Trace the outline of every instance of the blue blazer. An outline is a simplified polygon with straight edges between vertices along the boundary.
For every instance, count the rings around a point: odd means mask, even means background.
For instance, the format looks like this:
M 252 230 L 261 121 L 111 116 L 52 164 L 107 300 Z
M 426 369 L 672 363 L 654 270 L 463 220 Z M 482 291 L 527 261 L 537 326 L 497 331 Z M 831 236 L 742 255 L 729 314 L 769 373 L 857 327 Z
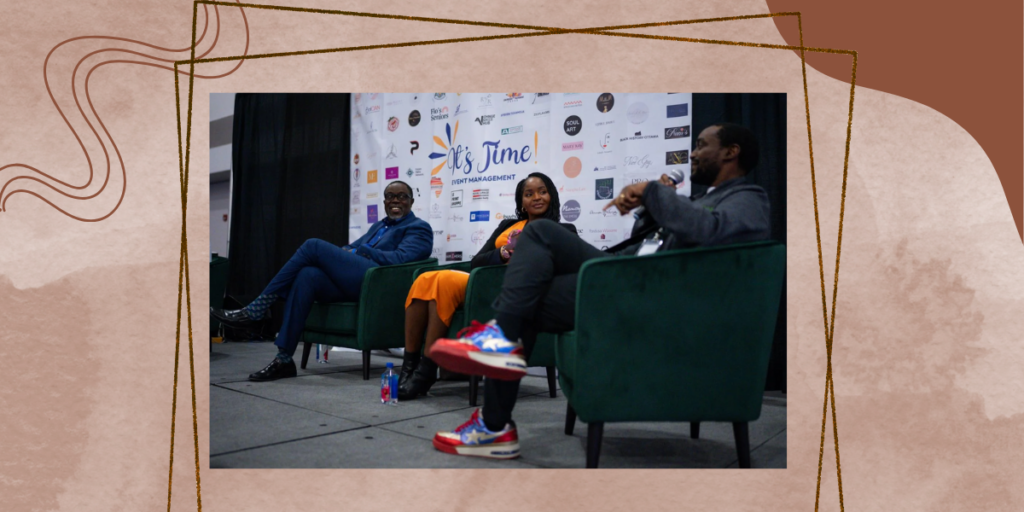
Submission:
M 368 258 L 380 265 L 394 265 L 427 259 L 430 255 L 433 244 L 433 231 L 429 224 L 423 220 L 417 218 L 412 212 L 395 223 L 390 218 L 374 223 L 364 235 L 354 242 L 343 248 L 352 249 L 354 253 Z M 390 226 L 379 241 L 372 247 L 367 244 L 379 230 L 383 229 L 386 225 Z

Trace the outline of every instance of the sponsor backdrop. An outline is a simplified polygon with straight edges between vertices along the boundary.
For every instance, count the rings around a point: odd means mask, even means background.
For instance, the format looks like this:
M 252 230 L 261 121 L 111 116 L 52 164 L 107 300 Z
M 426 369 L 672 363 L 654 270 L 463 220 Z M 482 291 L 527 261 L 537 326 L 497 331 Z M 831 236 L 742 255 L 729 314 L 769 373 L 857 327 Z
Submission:
M 468 260 L 478 251 L 503 218 L 515 217 L 515 187 L 531 172 L 547 173 L 559 190 L 562 221 L 575 224 L 581 238 L 601 249 L 627 239 L 634 217 L 601 210 L 623 186 L 640 181 L 657 179 L 675 169 L 683 170 L 684 179 L 677 187 L 678 194 L 689 195 L 689 151 L 691 147 L 691 93 L 358 93 L 352 95 L 351 190 L 350 240 L 356 239 L 385 214 L 381 208 L 384 187 L 396 180 L 406 181 L 414 190 L 413 211 L 432 225 L 435 234 L 433 254 L 442 264 Z

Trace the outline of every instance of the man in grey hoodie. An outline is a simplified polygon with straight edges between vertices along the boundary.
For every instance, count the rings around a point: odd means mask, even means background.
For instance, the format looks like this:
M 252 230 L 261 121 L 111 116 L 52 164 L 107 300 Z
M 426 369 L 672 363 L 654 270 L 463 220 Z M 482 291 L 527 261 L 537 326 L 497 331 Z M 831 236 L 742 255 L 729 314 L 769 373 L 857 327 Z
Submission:
M 461 339 L 438 340 L 433 349 L 434 359 L 440 366 L 462 373 L 486 375 L 483 412 L 476 411 L 468 422 L 453 431 L 436 433 L 433 446 L 447 453 L 511 459 L 519 455 L 518 435 L 511 417 L 521 377 L 526 374 L 526 360 L 539 332 L 561 332 L 573 330 L 577 273 L 585 261 L 625 254 L 643 254 L 648 250 L 720 245 L 767 240 L 770 235 L 769 200 L 763 188 L 746 182 L 746 175 L 758 164 L 759 144 L 749 128 L 722 122 L 702 130 L 691 153 L 691 183 L 710 186 L 705 194 L 692 198 L 677 196 L 673 182 L 664 174 L 660 180 L 631 184 L 604 208 L 616 207 L 623 216 L 640 205 L 659 229 L 640 231 L 640 220 L 633 229 L 637 243 L 613 255 L 596 249 L 551 221 L 533 221 L 520 234 L 515 253 L 508 266 L 501 293 L 495 302 L 496 320 L 471 330 Z

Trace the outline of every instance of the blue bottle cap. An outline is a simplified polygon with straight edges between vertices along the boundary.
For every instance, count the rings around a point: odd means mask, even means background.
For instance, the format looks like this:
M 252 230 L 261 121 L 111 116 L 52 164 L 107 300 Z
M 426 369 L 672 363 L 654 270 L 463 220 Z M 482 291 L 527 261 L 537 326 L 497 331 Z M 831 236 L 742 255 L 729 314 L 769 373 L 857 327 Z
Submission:
M 386 368 L 390 369 L 394 367 L 394 366 L 393 362 L 387 362 L 386 364 Z

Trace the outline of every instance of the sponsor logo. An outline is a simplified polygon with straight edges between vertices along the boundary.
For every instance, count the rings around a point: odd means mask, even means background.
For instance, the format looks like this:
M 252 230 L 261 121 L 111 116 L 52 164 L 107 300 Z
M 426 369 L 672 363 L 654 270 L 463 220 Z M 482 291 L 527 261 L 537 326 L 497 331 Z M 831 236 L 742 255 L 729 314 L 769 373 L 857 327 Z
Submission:
M 533 114 L 535 117 L 540 116 L 550 115 L 550 110 L 544 110 L 542 111 L 538 111 Z
M 637 174 L 626 174 L 624 177 L 626 182 L 625 184 L 626 186 L 631 185 L 642 182 L 650 181 L 650 176 Z
M 361 102 L 362 96 L 362 94 L 361 93 L 356 93 L 354 96 L 356 104 L 357 103 Z
M 627 170 L 631 170 L 631 168 L 641 169 L 649 169 L 653 163 L 647 155 L 639 156 L 632 155 L 623 157 L 623 165 Z
M 681 138 L 690 137 L 690 127 L 688 124 L 687 126 L 673 127 L 664 129 L 664 139 L 674 139 Z
M 472 194 L 472 198 L 474 201 L 481 200 L 489 200 L 489 189 L 473 189 Z
M 558 189 L 559 193 L 576 193 L 583 192 L 587 191 L 587 188 L 582 186 L 576 187 L 567 187 L 563 186 Z
M 399 175 L 399 167 L 386 167 L 385 179 L 388 180 L 394 179 L 398 179 Z
M 666 165 L 677 165 L 686 164 L 689 160 L 688 154 L 688 150 L 681 150 L 679 151 L 674 151 L 666 152 Z
M 601 121 L 597 123 L 595 123 L 595 127 L 605 126 L 615 124 L 615 119 L 610 119 L 612 120 Z
M 567 117 L 563 124 L 563 126 L 565 133 L 571 136 L 574 136 L 580 133 L 582 126 L 582 122 L 579 116 L 573 115 L 568 117 Z
M 608 165 L 604 166 L 595 166 L 594 171 L 595 172 L 609 171 L 616 170 L 618 166 L 614 165 Z
M 549 93 L 536 93 L 532 95 L 531 105 L 532 104 L 536 104 L 539 98 L 545 98 L 544 102 L 545 101 L 550 98 L 549 97 Z
M 614 178 L 604 178 L 595 180 L 595 200 L 607 200 L 612 198 L 614 194 Z
M 439 236 L 443 234 L 445 232 L 442 230 L 433 230 L 433 232 L 435 236 Z
M 355 191 L 352 195 L 351 204 L 354 205 L 359 205 L 360 203 L 360 193 L 359 191 Z
M 353 121 L 356 119 L 360 119 L 362 116 L 359 110 L 357 109 L 355 114 L 353 117 Z
M 462 261 L 463 257 L 461 251 L 456 251 L 452 252 L 445 252 L 445 260 L 448 262 Z
M 409 125 L 413 127 L 417 126 L 420 122 L 421 118 L 421 113 L 417 110 L 413 110 L 409 115 L 408 119 Z
M 496 212 L 495 215 L 495 219 L 500 221 L 507 218 L 508 219 L 514 219 L 518 218 L 517 214 L 513 213 L 508 213 Z
M 435 93 L 434 95 L 434 99 L 437 100 L 441 100 L 445 99 L 446 95 L 446 93 Z
M 564 220 L 568 222 L 573 222 L 579 218 L 581 211 L 579 203 L 575 200 L 569 200 L 561 207 L 561 215 Z
M 447 219 L 448 221 L 453 222 L 463 222 L 465 219 L 465 217 L 461 215 L 455 214 L 451 214 Z
M 368 115 L 374 113 L 380 112 L 381 108 L 379 105 L 373 105 L 364 108 L 363 113 L 364 115 Z
M 522 124 L 518 126 L 503 128 L 501 131 L 501 135 L 506 135 L 518 133 L 521 133 L 523 130 Z
M 572 101 L 567 101 L 563 103 L 563 108 L 571 108 L 582 107 L 583 103 L 582 100 L 570 100 Z
M 523 110 L 519 110 L 517 111 L 507 112 L 501 114 L 501 117 L 507 117 L 522 114 L 526 111 Z
M 578 142 L 564 143 L 562 145 L 562 151 L 569 151 L 582 150 L 584 146 L 583 140 Z
M 637 131 L 631 136 L 625 137 L 620 139 L 620 142 L 640 140 L 651 139 L 656 139 L 659 137 L 655 134 L 642 135 L 642 131 Z
M 367 171 L 367 183 L 369 184 L 376 183 L 377 181 L 377 170 L 369 170 L 371 171 Z
M 358 164 L 360 160 L 359 154 L 357 152 L 354 156 L 353 160 L 354 164 Z
M 392 106 L 400 104 L 404 102 L 400 99 L 394 99 L 387 102 L 386 103 L 387 106 Z
M 437 203 L 431 204 L 431 210 L 429 216 L 432 219 L 439 219 L 443 218 L 440 205 Z
M 373 121 L 372 120 L 369 124 L 369 128 L 365 131 L 366 134 L 375 133 L 377 130 L 374 125 Z
M 507 93 L 503 101 L 506 103 L 515 103 L 524 98 L 523 93 L 514 92 L 512 93 Z
M 485 222 L 489 221 L 490 211 L 470 211 L 470 217 L 469 222 Z
M 614 105 L 614 97 L 612 93 L 602 93 L 597 99 L 596 105 L 599 112 L 606 113 L 611 111 Z
M 367 208 L 367 222 L 370 224 L 377 223 L 378 219 L 377 205 L 369 205 Z
M 613 234 L 618 232 L 618 229 L 614 228 L 593 229 L 588 229 L 588 233 L 593 234 L 602 234 L 600 235 L 609 234 Z M 601 238 L 604 239 L 604 237 Z
M 435 197 L 439 198 L 442 192 L 443 184 L 440 178 L 435 176 L 431 178 L 430 184 L 431 188 L 435 193 Z
M 397 158 L 397 149 L 395 145 L 391 144 L 389 151 L 385 158 L 386 159 L 392 159 Z
M 422 168 L 409 168 L 405 173 L 407 177 L 419 176 L 423 176 L 423 173 Z
M 379 193 L 377 192 L 371 192 L 366 194 L 366 198 L 369 200 L 370 199 L 375 199 L 379 197 Z
M 463 207 L 463 190 L 459 190 L 453 190 L 451 193 L 451 198 L 450 207 L 454 208 Z
M 646 104 L 641 102 L 638 102 L 631 104 L 627 110 L 627 118 L 631 124 L 641 124 L 648 118 L 649 110 Z
M 396 131 L 399 127 L 399 121 L 396 116 L 389 117 L 387 126 L 388 130 L 392 132 Z
M 372 100 L 376 100 L 379 96 L 379 93 L 373 93 L 369 94 L 369 98 L 372 102 Z
M 413 140 L 415 141 L 410 141 L 411 147 L 410 152 L 411 156 L 414 152 L 420 148 L 418 141 Z
M 433 248 L 431 252 L 431 256 L 435 258 L 439 258 L 442 256 L 442 252 L 440 248 Z
M 414 189 L 415 196 L 417 199 L 421 197 L 420 189 L 421 188 L 417 187 L 412 188 Z M 421 207 L 417 205 L 413 209 L 417 212 L 421 212 L 423 211 Z
M 490 124 L 495 116 L 496 115 L 481 115 L 474 120 L 481 126 Z
M 431 120 L 434 121 L 446 119 L 448 118 L 448 112 L 449 110 L 447 106 L 440 108 L 431 108 Z
M 582 169 L 582 163 L 579 158 L 575 157 L 569 157 L 563 165 L 563 171 L 565 175 L 569 178 L 573 178 L 577 177 L 580 173 Z
M 510 192 L 506 193 L 499 193 L 499 197 L 513 197 L 515 196 L 514 192 Z
M 610 146 L 611 138 L 610 133 L 606 133 L 598 142 L 599 149 L 597 153 L 602 154 L 611 152 Z
M 458 238 L 457 234 L 453 233 L 449 233 L 447 236 L 446 240 L 447 242 L 451 242 L 453 240 L 458 240 Z
M 688 104 L 684 103 L 683 104 L 671 105 L 667 106 L 667 112 L 666 116 L 669 118 L 682 117 L 688 116 Z
M 483 109 L 492 107 L 491 94 L 488 94 L 480 96 L 478 108 Z
M 481 229 L 476 231 L 471 235 L 471 239 L 474 244 L 478 245 L 482 245 L 487 239 L 487 232 Z
M 620 215 L 617 209 L 613 207 L 606 210 L 590 210 L 587 214 L 593 216 L 612 217 L 619 217 Z
M 454 116 L 458 116 L 462 114 L 464 114 L 468 112 L 468 108 L 467 110 L 462 110 L 461 108 L 461 104 L 462 103 L 458 104 L 455 110 Z

